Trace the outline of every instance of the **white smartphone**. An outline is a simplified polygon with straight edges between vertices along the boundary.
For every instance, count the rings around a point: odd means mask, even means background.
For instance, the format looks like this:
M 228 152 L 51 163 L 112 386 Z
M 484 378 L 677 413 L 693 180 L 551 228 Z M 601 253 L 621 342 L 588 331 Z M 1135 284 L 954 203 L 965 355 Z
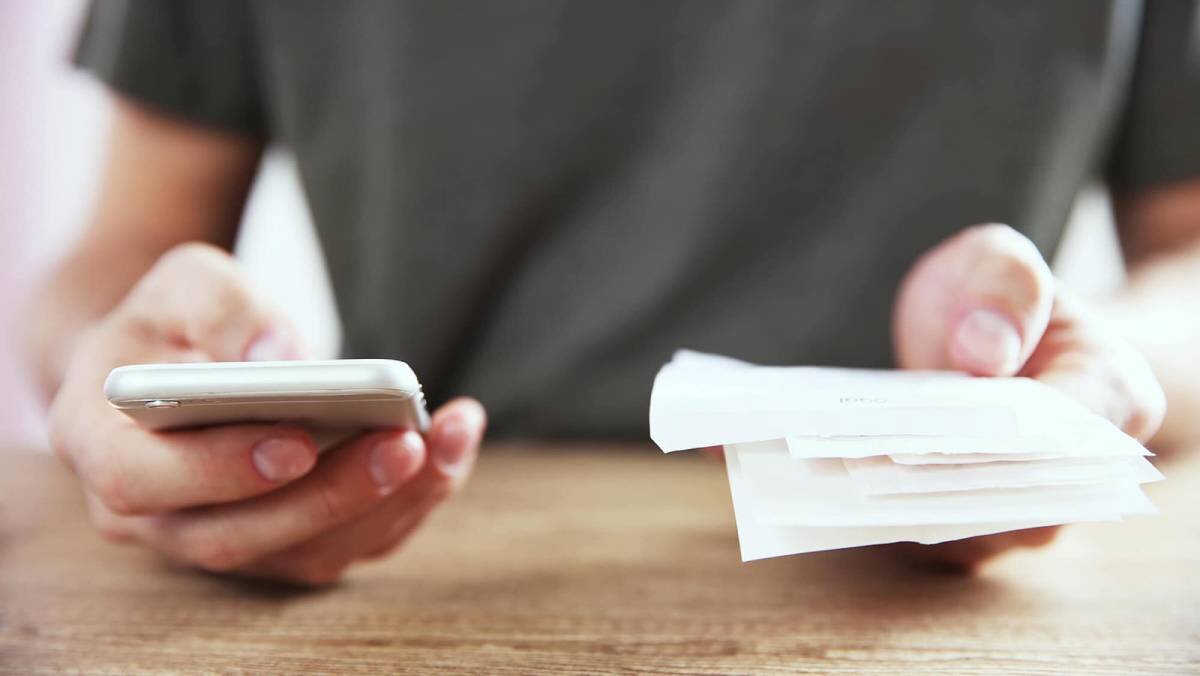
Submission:
M 162 430 L 242 422 L 296 422 L 312 430 L 319 446 L 327 446 L 329 441 L 362 429 L 408 426 L 425 432 L 430 424 L 421 387 L 412 369 L 404 362 L 382 359 L 356 359 L 313 361 L 175 363 L 121 366 L 111 371 L 103 387 L 109 403 L 150 430 Z

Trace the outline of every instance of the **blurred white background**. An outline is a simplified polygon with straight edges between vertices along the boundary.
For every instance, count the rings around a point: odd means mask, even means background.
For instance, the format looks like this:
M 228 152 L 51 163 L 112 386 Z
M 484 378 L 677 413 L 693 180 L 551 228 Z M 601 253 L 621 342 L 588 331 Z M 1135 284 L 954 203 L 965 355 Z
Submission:
M 0 185 L 0 404 L 0 439 L 9 447 L 45 447 L 40 405 L 31 394 L 17 340 L 19 314 L 29 287 L 71 242 L 85 222 L 95 196 L 112 105 L 102 85 L 69 65 L 69 58 L 86 0 L 0 0 Z M 248 204 L 237 251 L 258 290 L 288 314 L 317 356 L 332 357 L 337 355 L 341 331 L 324 267 L 291 157 L 274 148 L 267 155 Z
M 102 87 L 70 66 L 68 57 L 85 4 L 84 0 L 0 0 L 0 405 L 0 439 L 4 448 L 45 447 L 40 408 L 30 393 L 15 335 L 19 312 L 30 284 L 69 244 L 84 223 L 94 197 L 111 105 Z M 248 205 L 237 253 L 260 292 L 291 316 L 317 356 L 336 356 L 341 333 L 321 257 L 291 157 L 277 148 L 269 152 Z M 1111 210 L 1103 190 L 1091 189 L 1081 195 L 1066 238 L 1055 262 L 1056 272 L 1080 293 L 1100 296 L 1121 282 L 1121 266 L 1111 222 Z

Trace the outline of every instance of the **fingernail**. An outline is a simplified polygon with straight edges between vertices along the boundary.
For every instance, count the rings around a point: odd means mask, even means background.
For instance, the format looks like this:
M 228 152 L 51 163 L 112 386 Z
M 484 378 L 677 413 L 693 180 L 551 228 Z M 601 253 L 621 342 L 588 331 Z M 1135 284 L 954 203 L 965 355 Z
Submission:
M 315 452 L 305 444 L 297 439 L 274 438 L 263 441 L 255 446 L 252 452 L 252 461 L 259 473 L 270 482 L 282 482 L 291 480 L 306 474 L 316 462 Z
M 470 432 L 464 421 L 458 418 L 452 418 L 444 423 L 437 439 L 433 460 L 435 464 L 444 474 L 453 475 L 460 471 L 460 466 L 472 442 Z
M 245 361 L 279 361 L 303 358 L 302 350 L 285 332 L 273 329 L 264 332 L 254 339 L 245 351 L 244 357 Z
M 979 309 L 967 314 L 960 323 L 954 335 L 954 346 L 960 358 L 973 372 L 995 375 L 1012 375 L 1018 370 L 1021 345 L 1020 336 L 1015 326 L 1003 315 L 993 310 Z
M 397 438 L 391 435 L 377 442 L 370 453 L 368 466 L 371 477 L 383 495 L 391 493 L 401 484 L 413 476 L 421 465 L 424 453 L 424 444 L 419 434 L 409 429 Z

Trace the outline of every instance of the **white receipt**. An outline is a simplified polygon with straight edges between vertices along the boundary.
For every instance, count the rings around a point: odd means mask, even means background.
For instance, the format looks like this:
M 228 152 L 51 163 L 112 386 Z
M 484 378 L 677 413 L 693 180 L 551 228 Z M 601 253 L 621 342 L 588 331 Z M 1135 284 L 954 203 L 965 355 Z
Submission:
M 750 490 L 744 482 L 736 454 L 729 454 L 726 463 L 742 560 L 747 561 L 786 555 L 852 547 L 907 541 L 929 544 L 1007 531 L 1053 525 L 1054 521 L 1033 521 L 1013 523 L 930 525 L 908 526 L 877 526 L 845 528 L 786 526 L 763 523 L 753 517 L 750 502 Z
M 1143 456 L 1151 455 L 1138 442 L 1063 393 L 1043 383 L 1025 378 L 974 378 L 954 373 L 881 371 L 808 367 L 760 367 L 723 357 L 680 350 L 656 377 L 650 408 L 651 436 L 664 452 L 723 445 L 743 560 L 839 548 L 903 541 L 933 543 L 1012 530 L 1076 522 L 1113 520 L 1156 512 L 1139 485 L 1164 478 Z
M 853 480 L 840 459 L 795 461 L 775 442 L 728 446 L 726 452 L 737 456 L 747 482 L 753 487 L 752 502 L 758 521 L 783 525 L 840 526 L 975 523 L 1022 521 L 1044 518 L 1062 523 L 1111 520 L 1123 514 L 1153 514 L 1154 509 L 1135 482 L 1111 481 L 1048 486 L 1038 485 L 1015 488 L 998 488 L 930 493 L 902 493 L 876 496 L 866 495 L 855 488 Z
M 1032 460 L 1025 462 L 1006 461 L 952 464 L 917 465 L 897 463 L 886 455 L 864 458 L 847 458 L 842 460 L 855 489 L 866 495 L 968 491 L 1001 488 L 1018 488 L 1130 480 L 1139 484 L 1161 480 L 1163 475 L 1143 457 L 1073 457 Z
M 710 367 L 708 358 L 687 351 L 659 372 L 652 391 L 650 411 L 651 438 L 666 452 L 704 447 L 792 437 L 817 441 L 821 438 L 879 436 L 895 437 L 944 436 L 993 440 L 997 447 L 966 452 L 1033 452 L 1021 439 L 1045 439 L 1067 448 L 1072 435 L 1106 421 L 1063 393 L 1037 381 L 1025 378 L 972 378 L 950 373 L 883 371 L 806 367 L 774 367 L 734 366 L 723 360 Z M 933 452 L 905 448 L 904 453 Z M 858 455 L 876 454 L 861 450 Z

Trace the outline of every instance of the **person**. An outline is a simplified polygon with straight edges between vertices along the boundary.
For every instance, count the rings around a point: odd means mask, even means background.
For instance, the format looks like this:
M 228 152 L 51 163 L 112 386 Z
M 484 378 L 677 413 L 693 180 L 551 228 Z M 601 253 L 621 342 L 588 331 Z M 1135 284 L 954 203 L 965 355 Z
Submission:
M 569 439 L 644 438 L 651 377 L 675 348 L 685 346 L 765 363 L 955 369 L 981 376 L 1029 375 L 1061 388 L 1138 438 L 1164 449 L 1196 437 L 1200 276 L 1200 73 L 1197 4 L 1185 2 L 678 2 L 272 2 L 128 0 L 96 3 L 87 20 L 76 57 L 118 97 L 103 187 L 88 228 L 35 298 L 30 341 L 49 397 L 52 443 L 79 476 L 98 529 L 202 569 L 315 584 L 333 582 L 352 562 L 391 551 L 464 482 L 475 461 L 488 412 L 493 435 Z M 291 425 L 238 425 L 164 433 L 148 433 L 105 404 L 100 385 L 112 366 L 139 362 L 297 358 L 305 354 L 292 329 L 248 287 L 229 255 L 249 186 L 266 143 L 285 145 L 295 153 L 344 319 L 346 356 L 403 358 L 419 373 L 436 408 L 428 435 L 402 430 L 367 431 L 320 460 L 306 432 Z M 1113 300 L 1089 307 L 1056 283 L 1047 264 L 1079 187 L 1097 175 L 1112 188 L 1130 278 Z M 985 537 L 920 550 L 966 567 L 1012 546 L 1049 541 L 1051 529 Z

